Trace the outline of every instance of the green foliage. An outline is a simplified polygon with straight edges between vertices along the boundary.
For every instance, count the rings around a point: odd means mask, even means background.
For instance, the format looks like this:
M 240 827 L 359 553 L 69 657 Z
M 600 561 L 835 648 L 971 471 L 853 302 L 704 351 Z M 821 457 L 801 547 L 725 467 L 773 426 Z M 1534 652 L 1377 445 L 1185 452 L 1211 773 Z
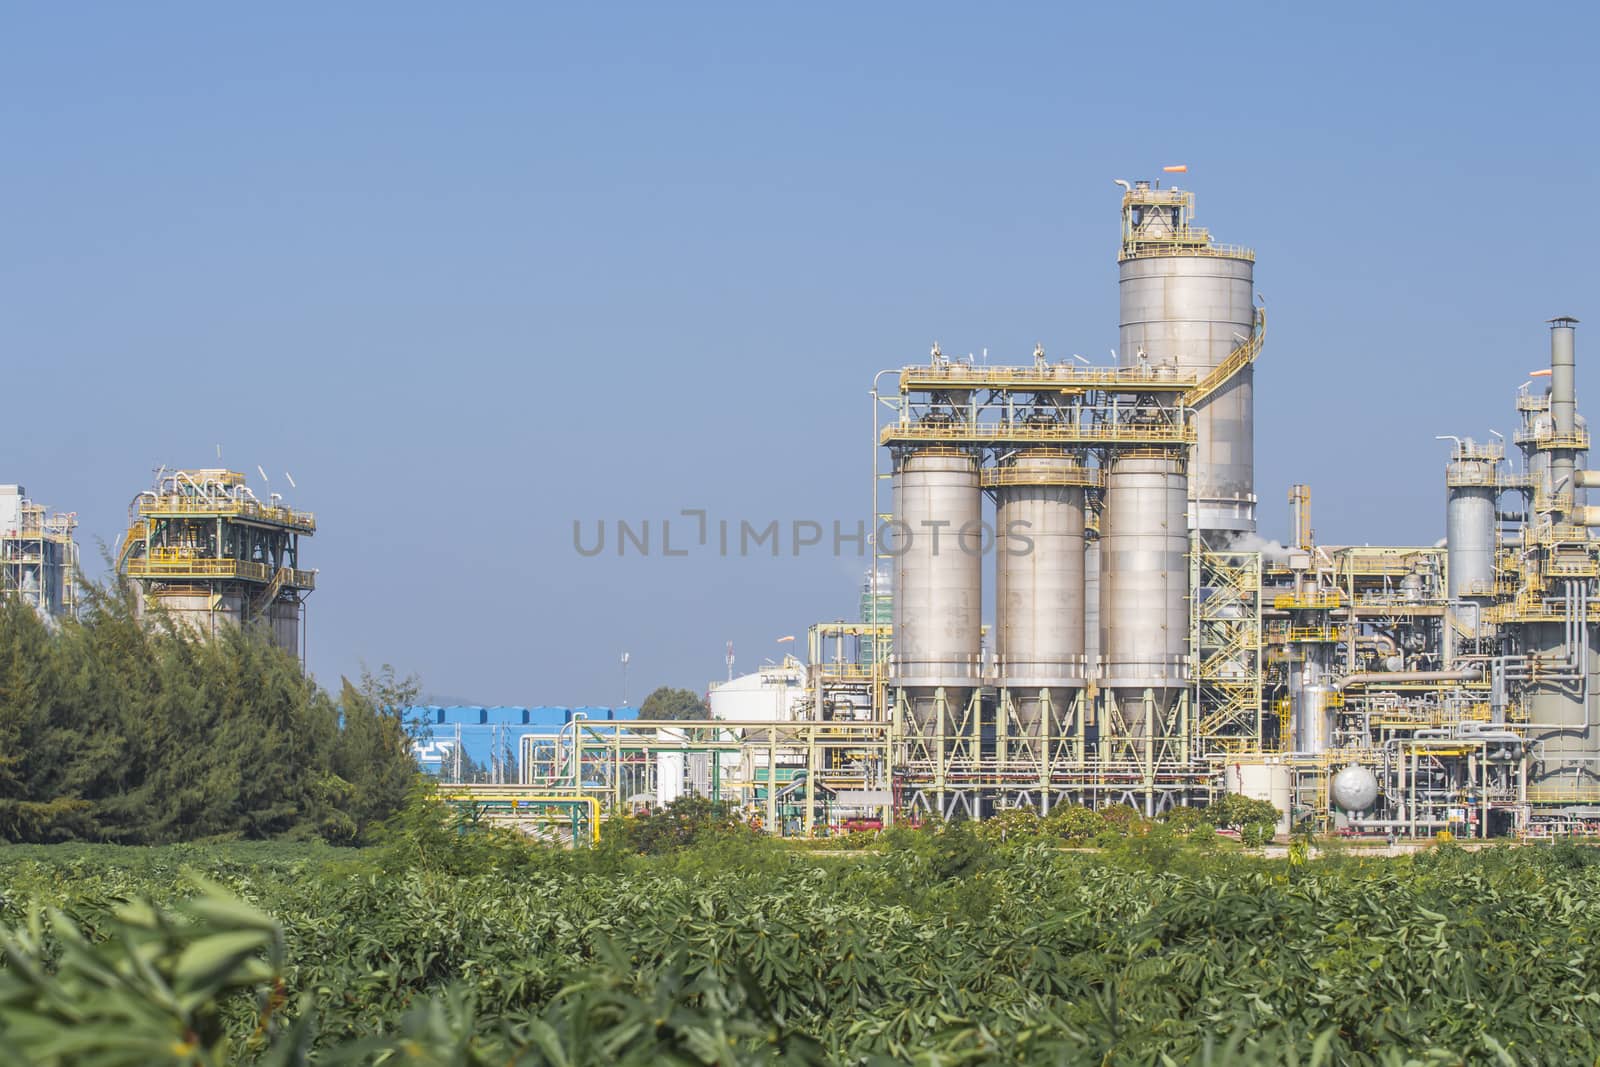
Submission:
M 1239 830 L 1241 840 L 1246 846 L 1257 847 L 1269 843 L 1274 836 L 1278 822 L 1283 813 L 1268 801 L 1251 798 L 1239 794 L 1227 793 L 1208 809 L 1218 826 Z
M 675 800 L 664 808 L 645 815 L 616 818 L 608 821 L 603 828 L 602 840 L 614 848 L 627 852 L 649 855 L 665 855 L 727 835 L 753 835 L 757 833 L 738 818 L 732 805 L 696 795 L 686 795 Z
M 1485 850 L 1437 849 L 1411 857 L 1288 864 L 1182 845 L 1184 816 L 1159 820 L 1106 857 L 1025 846 L 993 850 L 964 822 L 887 831 L 882 855 L 793 860 L 781 868 L 685 864 L 708 850 L 741 848 L 740 835 L 714 834 L 662 857 L 635 856 L 604 872 L 591 856 L 505 841 L 493 869 L 403 863 L 401 855 L 296 844 L 136 849 L 79 846 L 0 849 L 0 926 L 11 926 L 0 971 L 0 1050 L 25 1063 L 500 1064 L 1065 1064 L 1345 1065 L 1595 1063 L 1600 1047 L 1600 887 L 1592 852 L 1579 846 Z M 429 850 L 476 849 L 475 834 L 428 830 Z M 1137 852 L 1152 842 L 1179 842 L 1171 856 Z M 214 881 L 197 900 L 189 866 Z
M 10 926 L 0 973 L 0 1048 L 26 1063 L 69 1064 L 640 1064 L 1336 1064 L 1583 1063 L 1600 1053 L 1600 888 L 1592 851 L 1578 846 L 1490 850 L 1438 849 L 1407 858 L 1287 864 L 1182 846 L 1184 815 L 1148 826 L 1106 857 L 1020 846 L 996 852 L 966 822 L 887 831 L 882 855 L 793 861 L 780 869 L 684 865 L 704 849 L 741 848 L 741 835 L 724 833 L 601 873 L 590 856 L 504 840 L 491 870 L 405 863 L 401 854 L 261 845 L 140 850 L 82 846 L 0 849 L 0 925 Z M 474 834 L 428 823 L 424 846 L 442 852 L 477 849 Z M 1179 842 L 1176 853 L 1141 863 L 1150 842 Z
M 346 685 L 339 706 L 304 675 L 298 662 L 255 628 L 228 629 L 205 641 L 170 623 L 147 626 L 136 619 L 129 590 L 88 587 L 83 619 L 49 627 L 18 597 L 0 597 L 0 840 L 41 842 L 92 840 L 133 843 L 318 835 L 340 842 L 359 842 L 399 805 L 416 771 L 404 725 L 382 698 L 381 686 L 393 680 L 368 677 L 361 688 Z
M 236 1048 L 265 1041 L 275 1028 L 273 1014 L 282 1004 L 283 934 L 278 925 L 266 915 L 214 888 L 170 914 L 145 903 L 121 905 L 111 914 L 98 942 L 89 938 L 62 910 L 34 911 L 25 926 L 0 937 L 8 966 L 0 975 L 0 1036 L 13 1054 L 39 1067 L 93 1064 L 97 1067 L 142 1067 L 149 1064 L 204 1065 L 232 1063 Z M 240 991 L 255 993 L 257 1029 L 231 1040 L 226 1021 L 226 998 Z M 303 1028 L 293 1028 L 282 1048 L 304 1042 Z
M 691 690 L 663 686 L 652 691 L 644 700 L 639 709 L 639 717 L 648 720 L 689 720 L 709 718 L 709 711 L 701 697 Z
M 1106 819 L 1099 812 L 1081 805 L 1059 805 L 1051 810 L 1044 820 L 1044 826 L 1052 834 L 1068 844 L 1081 846 L 1090 844 L 1108 829 Z

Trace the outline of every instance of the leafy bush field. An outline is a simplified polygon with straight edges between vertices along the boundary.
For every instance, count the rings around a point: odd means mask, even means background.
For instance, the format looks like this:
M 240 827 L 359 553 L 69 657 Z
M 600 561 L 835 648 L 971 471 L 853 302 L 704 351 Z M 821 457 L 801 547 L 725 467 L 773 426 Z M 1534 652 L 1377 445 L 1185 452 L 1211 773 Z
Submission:
M 1592 1064 L 1600 1054 L 1600 867 L 1592 850 L 1571 845 L 1466 852 L 1448 845 L 1413 857 L 1269 861 L 1173 842 L 1122 845 L 1095 855 L 983 838 L 962 827 L 888 834 L 871 854 L 814 858 L 737 831 L 708 833 L 652 857 L 614 847 L 574 855 L 525 846 L 493 833 L 411 832 L 373 850 L 272 843 L 148 848 L 67 845 L 0 847 L 0 925 L 8 929 L 0 978 L 0 1062 L 105 1065 L 161 1063 L 710 1064 L 1183 1064 Z

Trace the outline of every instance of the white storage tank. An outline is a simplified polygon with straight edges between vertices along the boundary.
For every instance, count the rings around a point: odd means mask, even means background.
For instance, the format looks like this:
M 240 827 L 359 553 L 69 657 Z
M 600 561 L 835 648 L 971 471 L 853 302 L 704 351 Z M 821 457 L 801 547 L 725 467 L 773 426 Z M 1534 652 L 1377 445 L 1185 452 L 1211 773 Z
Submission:
M 1265 800 L 1273 804 L 1281 814 L 1275 832 L 1289 833 L 1292 802 L 1293 782 L 1291 768 L 1285 763 L 1270 758 L 1256 757 L 1252 758 L 1229 758 L 1224 765 L 1226 791 L 1253 799 Z

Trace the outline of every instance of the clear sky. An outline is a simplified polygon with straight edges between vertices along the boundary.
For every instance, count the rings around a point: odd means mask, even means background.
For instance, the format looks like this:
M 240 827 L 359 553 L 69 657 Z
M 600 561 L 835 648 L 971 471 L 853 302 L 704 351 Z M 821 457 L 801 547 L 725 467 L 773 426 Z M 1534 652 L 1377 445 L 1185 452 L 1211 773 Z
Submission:
M 610 703 L 620 699 L 619 653 L 631 651 L 630 696 L 662 683 L 702 689 L 733 639 L 741 670 L 792 647 L 773 643 L 818 618 L 854 617 L 863 562 L 822 551 L 728 559 L 711 550 L 663 558 L 658 523 L 688 507 L 733 520 L 855 524 L 869 509 L 868 389 L 875 371 L 943 351 L 1027 363 L 1033 346 L 1105 360 L 1116 339 L 1117 178 L 1157 177 L 1161 164 L 1186 162 L 1202 222 L 1223 241 L 1253 245 L 1272 328 L 1257 370 L 1257 484 L 1264 535 L 1286 536 L 1288 485 L 1307 480 L 1322 541 L 1428 543 L 1442 535 L 1444 433 L 1510 432 L 1512 390 L 1547 359 L 1547 317 L 1578 315 L 1580 401 L 1599 376 L 1600 274 L 1592 244 L 1600 159 L 1592 47 L 1600 22 L 1589 5 L 810 5 L 12 4 L 0 8 L 0 343 L 5 369 L 0 478 L 80 517 L 86 556 L 119 537 L 129 500 L 159 466 L 227 465 L 268 476 L 322 522 L 306 560 L 322 572 L 310 605 L 311 666 L 323 682 L 385 660 L 421 674 L 430 692 L 488 703 Z M 573 521 L 653 520 L 652 556 L 578 555 Z

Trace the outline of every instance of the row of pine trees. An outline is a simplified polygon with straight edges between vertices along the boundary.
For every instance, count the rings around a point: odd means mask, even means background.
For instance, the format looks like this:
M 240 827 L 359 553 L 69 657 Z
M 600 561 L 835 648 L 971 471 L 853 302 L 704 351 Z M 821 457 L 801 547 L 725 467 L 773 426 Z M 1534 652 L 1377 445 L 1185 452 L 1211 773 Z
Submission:
M 18 842 L 101 841 L 134 844 L 290 836 L 359 844 L 402 803 L 417 774 L 402 709 L 412 694 L 389 673 L 354 685 L 345 680 L 337 702 L 303 674 L 299 662 L 253 629 L 233 630 L 206 641 L 175 625 L 141 625 L 128 590 L 88 588 L 80 619 L 48 624 L 16 596 L 0 596 L 0 840 Z

